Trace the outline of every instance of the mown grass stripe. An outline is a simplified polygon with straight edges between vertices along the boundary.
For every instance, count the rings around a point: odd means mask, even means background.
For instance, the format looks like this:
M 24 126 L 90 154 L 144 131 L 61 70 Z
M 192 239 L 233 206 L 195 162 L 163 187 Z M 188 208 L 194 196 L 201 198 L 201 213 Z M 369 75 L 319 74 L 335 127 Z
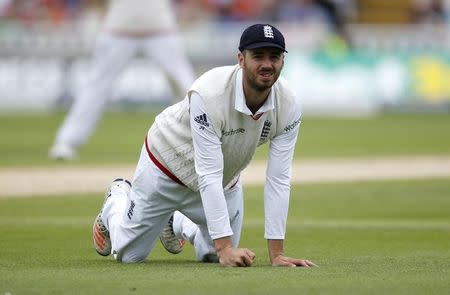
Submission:
M 439 230 L 450 231 L 450 220 L 423 221 L 419 220 L 378 220 L 356 219 L 343 220 L 341 219 L 326 219 L 316 220 L 311 219 L 307 220 L 290 220 L 287 227 L 294 228 L 335 228 L 358 229 L 387 229 L 410 230 Z M 0 220 L 0 226 L 10 227 L 19 226 L 79 226 L 83 227 L 92 225 L 93 219 L 83 218 L 58 217 L 32 218 L 25 218 L 3 217 Z M 244 223 L 244 227 L 254 228 L 264 226 L 264 221 L 261 219 L 253 219 L 245 219 Z

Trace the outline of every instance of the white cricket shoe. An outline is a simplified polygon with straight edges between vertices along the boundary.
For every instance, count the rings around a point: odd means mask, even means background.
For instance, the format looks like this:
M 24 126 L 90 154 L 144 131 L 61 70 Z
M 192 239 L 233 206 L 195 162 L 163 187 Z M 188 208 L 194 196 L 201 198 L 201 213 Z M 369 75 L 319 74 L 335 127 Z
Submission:
M 70 145 L 66 144 L 56 144 L 54 145 L 53 145 L 49 152 L 49 158 L 53 159 L 54 160 L 61 160 L 66 161 L 75 160 L 78 156 L 76 148 Z
M 169 220 L 167 224 L 162 231 L 160 235 L 160 240 L 163 246 L 169 253 L 176 254 L 180 253 L 182 251 L 186 241 L 183 239 L 177 237 L 174 232 L 173 227 L 173 215 L 172 215 Z
M 105 199 L 101 210 L 97 216 L 94 221 L 93 228 L 93 241 L 94 247 L 97 253 L 103 256 L 108 256 L 111 252 L 111 243 L 110 236 L 109 232 L 104 223 L 101 217 L 104 205 L 106 201 L 111 195 L 114 190 L 120 189 L 125 191 L 128 196 L 131 188 L 131 184 L 128 180 L 120 178 L 116 178 L 111 184 L 105 194 Z

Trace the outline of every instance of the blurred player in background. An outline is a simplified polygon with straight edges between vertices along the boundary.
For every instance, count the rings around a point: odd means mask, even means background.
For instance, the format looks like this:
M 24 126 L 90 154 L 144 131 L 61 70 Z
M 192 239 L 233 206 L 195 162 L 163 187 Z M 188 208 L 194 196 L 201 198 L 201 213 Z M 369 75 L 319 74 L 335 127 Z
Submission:
M 152 58 L 153 62 L 159 66 L 175 87 L 176 92 L 180 94 L 185 92 L 190 86 L 194 80 L 194 73 L 185 53 L 181 39 L 177 31 L 177 26 L 174 11 L 169 0 L 110 0 L 105 18 L 103 30 L 95 45 L 90 75 L 86 86 L 75 100 L 66 118 L 57 133 L 55 142 L 49 152 L 49 156 L 53 159 L 70 160 L 77 157 L 77 149 L 85 143 L 94 130 L 104 111 L 114 83 L 125 67 L 139 51 Z

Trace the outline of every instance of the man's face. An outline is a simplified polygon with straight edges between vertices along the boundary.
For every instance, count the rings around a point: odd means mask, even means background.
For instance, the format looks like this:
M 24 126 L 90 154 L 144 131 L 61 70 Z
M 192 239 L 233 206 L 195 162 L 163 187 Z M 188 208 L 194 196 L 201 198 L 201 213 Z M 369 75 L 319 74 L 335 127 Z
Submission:
M 276 81 L 278 79 L 284 64 L 284 54 L 282 50 L 276 48 L 266 47 L 250 50 L 244 50 L 244 52 L 238 54 L 239 63 L 243 70 L 244 83 L 255 90 L 260 91 L 264 91 L 270 88 Z

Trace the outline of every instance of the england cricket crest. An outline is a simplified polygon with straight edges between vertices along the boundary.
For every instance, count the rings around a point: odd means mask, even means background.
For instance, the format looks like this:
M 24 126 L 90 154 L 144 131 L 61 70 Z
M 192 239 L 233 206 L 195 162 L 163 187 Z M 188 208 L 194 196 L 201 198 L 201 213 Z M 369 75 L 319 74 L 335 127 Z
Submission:
M 267 142 L 268 141 L 268 137 L 270 132 L 270 129 L 272 124 L 273 123 L 268 120 L 267 119 L 264 123 L 259 140 L 258 145 L 259 146 Z
M 267 39 L 268 38 L 274 39 L 273 30 L 271 26 L 267 25 L 265 25 L 264 28 L 264 35 Z

